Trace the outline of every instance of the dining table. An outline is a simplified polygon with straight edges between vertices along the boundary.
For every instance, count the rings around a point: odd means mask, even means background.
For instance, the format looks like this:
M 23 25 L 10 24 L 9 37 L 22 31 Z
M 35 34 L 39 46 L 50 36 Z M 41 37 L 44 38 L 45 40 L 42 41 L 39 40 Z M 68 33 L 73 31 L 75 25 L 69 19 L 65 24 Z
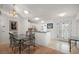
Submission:
M 74 43 L 76 48 L 77 46 L 77 42 L 79 42 L 79 38 L 76 37 L 74 38 L 69 39 L 69 51 L 71 54 L 72 42 L 72 41 L 76 42 Z

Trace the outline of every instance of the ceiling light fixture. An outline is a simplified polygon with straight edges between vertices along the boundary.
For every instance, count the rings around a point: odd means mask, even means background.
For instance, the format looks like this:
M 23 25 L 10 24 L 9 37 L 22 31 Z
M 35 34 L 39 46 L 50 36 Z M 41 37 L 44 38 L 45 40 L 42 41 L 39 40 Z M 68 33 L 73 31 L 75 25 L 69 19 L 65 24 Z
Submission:
M 10 16 L 16 16 L 15 4 L 13 4 L 13 10 L 9 12 Z
M 42 23 L 44 23 L 43 19 L 41 22 Z
M 41 18 L 36 17 L 33 19 L 38 20 Z
M 62 17 L 66 15 L 65 11 L 64 13 L 59 14 L 60 17 Z
M 25 15 L 26 14 L 28 14 L 30 13 L 26 10 L 24 10 Z

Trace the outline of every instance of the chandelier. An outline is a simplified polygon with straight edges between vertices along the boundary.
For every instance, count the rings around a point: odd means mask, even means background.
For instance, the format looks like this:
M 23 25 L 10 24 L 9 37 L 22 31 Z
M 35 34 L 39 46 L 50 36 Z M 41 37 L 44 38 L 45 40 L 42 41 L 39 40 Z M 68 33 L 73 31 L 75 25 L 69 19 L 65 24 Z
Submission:
M 13 4 L 13 8 L 11 12 L 10 10 L 10 14 L 9 12 L 10 16 L 16 16 L 15 4 Z

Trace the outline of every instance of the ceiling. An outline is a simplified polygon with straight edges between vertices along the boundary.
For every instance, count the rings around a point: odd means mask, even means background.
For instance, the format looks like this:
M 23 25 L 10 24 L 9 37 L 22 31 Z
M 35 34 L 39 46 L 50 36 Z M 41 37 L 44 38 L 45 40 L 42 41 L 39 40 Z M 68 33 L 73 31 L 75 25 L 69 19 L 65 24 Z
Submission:
M 19 15 L 23 17 L 27 17 L 26 16 L 30 18 L 30 19 L 34 21 L 34 17 L 39 17 L 41 21 L 42 20 L 48 20 L 51 19 L 49 20 L 59 18 L 59 16 L 57 16 L 61 13 L 65 13 L 64 12 L 67 14 L 63 17 L 76 17 L 79 12 L 79 4 L 16 4 L 16 10 L 18 14 Z M 0 5 L 0 7 L 1 9 L 7 11 L 5 12 L 10 12 L 8 11 L 12 10 L 12 5 L 7 4 L 9 5 L 3 4 L 5 5 Z M 24 10 L 30 11 L 29 12 L 29 14 L 25 15 L 27 14 L 24 14 Z

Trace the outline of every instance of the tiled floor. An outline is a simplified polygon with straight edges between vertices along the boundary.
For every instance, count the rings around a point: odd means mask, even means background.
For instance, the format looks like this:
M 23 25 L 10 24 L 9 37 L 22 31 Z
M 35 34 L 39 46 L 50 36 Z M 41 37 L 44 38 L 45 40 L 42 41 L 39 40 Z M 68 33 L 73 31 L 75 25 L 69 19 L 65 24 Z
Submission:
M 64 41 L 55 40 L 51 40 L 50 44 L 47 46 L 49 47 L 60 51 L 66 53 L 70 53 L 69 51 L 69 43 Z M 74 43 L 73 41 L 72 46 L 72 52 L 71 53 L 76 54 L 78 54 L 79 52 L 79 45 L 78 47 L 79 43 L 77 46 L 77 48 L 75 47 L 73 43 Z

